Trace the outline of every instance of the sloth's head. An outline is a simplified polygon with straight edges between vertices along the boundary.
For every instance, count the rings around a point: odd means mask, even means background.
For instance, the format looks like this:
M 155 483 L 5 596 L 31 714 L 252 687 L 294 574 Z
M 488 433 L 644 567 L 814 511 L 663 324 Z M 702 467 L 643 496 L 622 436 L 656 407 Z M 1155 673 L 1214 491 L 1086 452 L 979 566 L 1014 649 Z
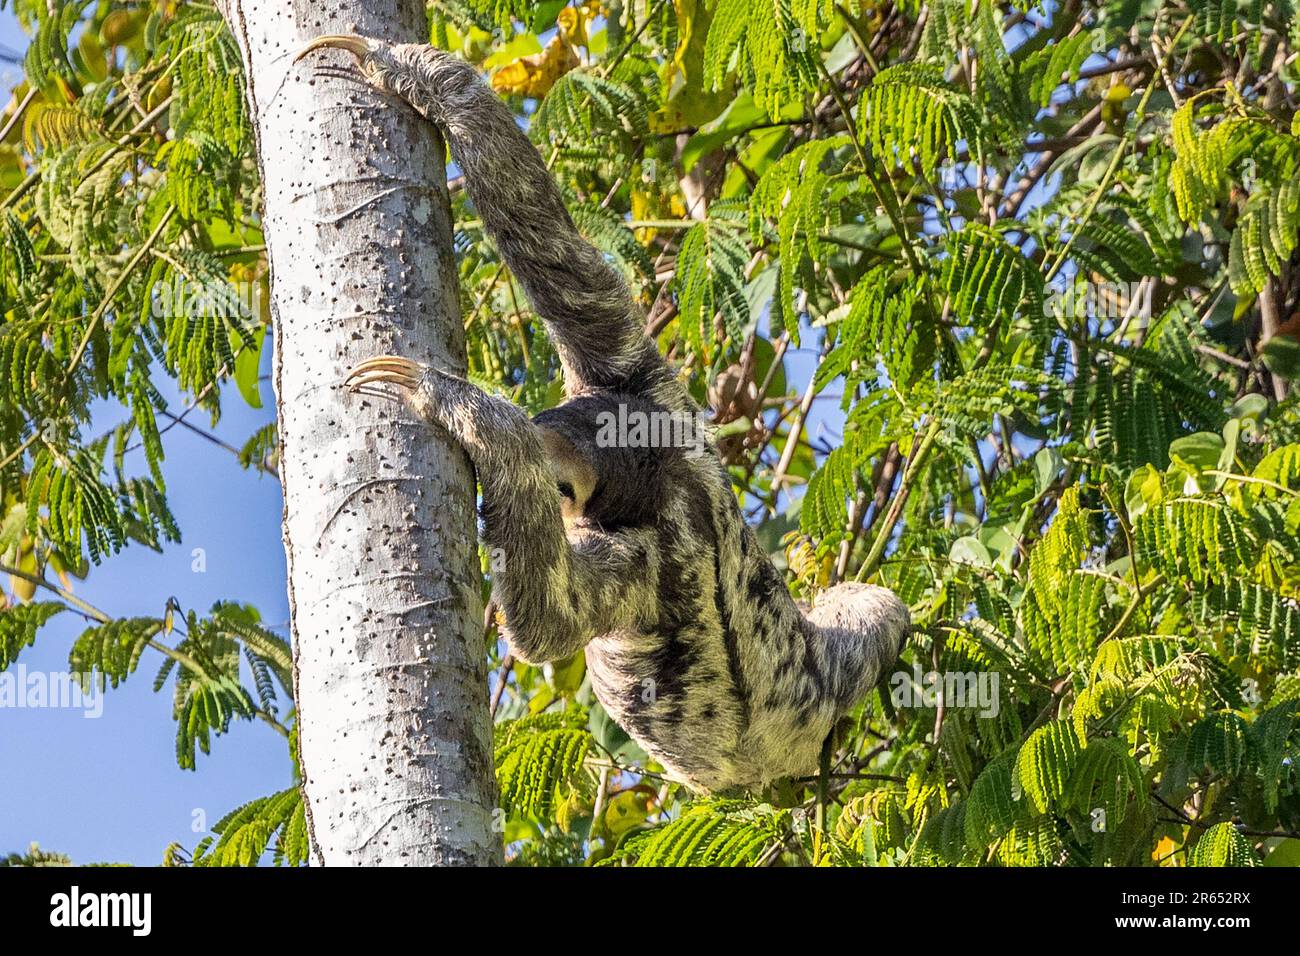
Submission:
M 689 470 L 690 446 L 673 440 L 682 436 L 684 429 L 673 431 L 674 423 L 661 408 L 633 395 L 607 394 L 581 396 L 537 415 L 533 421 L 539 427 L 566 525 L 573 527 L 590 527 L 608 531 L 652 523 L 664 511 L 664 489 L 681 485 Z
M 577 447 L 563 431 L 544 426 L 540 429 L 543 440 L 547 464 L 553 477 L 556 490 L 560 497 L 561 512 L 566 526 L 573 527 L 584 517 L 588 503 L 595 492 L 598 480 L 597 470 L 589 459 L 579 452 Z

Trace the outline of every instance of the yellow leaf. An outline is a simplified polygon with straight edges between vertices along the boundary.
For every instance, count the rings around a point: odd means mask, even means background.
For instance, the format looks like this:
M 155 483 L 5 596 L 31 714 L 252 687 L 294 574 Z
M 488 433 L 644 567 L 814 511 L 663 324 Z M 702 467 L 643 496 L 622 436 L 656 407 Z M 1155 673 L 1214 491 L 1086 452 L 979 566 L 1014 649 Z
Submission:
M 585 47 L 588 43 L 588 36 L 587 25 L 589 16 L 586 10 L 566 7 L 560 11 L 557 20 L 557 26 L 562 35 L 573 45 Z
M 543 98 L 559 78 L 579 65 L 578 57 L 562 34 L 557 34 L 541 53 L 521 57 L 502 67 L 492 75 L 491 82 L 493 89 L 503 95 L 517 94 L 533 98 Z
M 1170 860 L 1178 845 L 1171 837 L 1166 836 L 1157 842 L 1151 854 L 1151 859 L 1158 862 L 1163 861 L 1163 865 L 1170 865 Z

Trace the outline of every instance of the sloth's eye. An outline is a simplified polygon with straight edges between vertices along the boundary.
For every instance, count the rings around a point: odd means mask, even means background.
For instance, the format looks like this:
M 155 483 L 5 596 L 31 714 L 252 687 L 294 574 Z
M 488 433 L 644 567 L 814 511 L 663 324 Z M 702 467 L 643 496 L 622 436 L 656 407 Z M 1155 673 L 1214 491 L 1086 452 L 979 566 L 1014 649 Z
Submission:
M 562 480 L 557 482 L 557 489 L 561 495 L 571 501 L 576 501 L 576 495 L 572 483 Z

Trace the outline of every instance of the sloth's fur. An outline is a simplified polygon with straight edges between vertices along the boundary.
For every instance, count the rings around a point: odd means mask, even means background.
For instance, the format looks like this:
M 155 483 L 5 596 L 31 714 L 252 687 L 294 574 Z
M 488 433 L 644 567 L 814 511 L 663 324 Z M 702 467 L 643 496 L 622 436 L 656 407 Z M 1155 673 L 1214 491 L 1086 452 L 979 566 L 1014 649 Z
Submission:
M 450 432 L 468 451 L 480 479 L 485 543 L 503 559 L 493 578 L 513 654 L 530 663 L 561 659 L 584 649 L 594 692 L 607 711 L 674 778 L 701 792 L 760 787 L 778 777 L 814 773 L 823 742 L 839 717 L 865 695 L 895 660 L 911 628 L 907 607 L 887 588 L 843 583 L 824 592 L 806 617 L 748 526 L 716 449 L 603 447 L 597 440 L 598 414 L 626 409 L 694 415 L 697 406 L 644 331 L 644 320 L 623 281 L 597 250 L 580 237 L 540 156 L 506 107 L 469 66 L 431 47 L 330 36 L 308 47 L 341 47 L 353 53 L 370 83 L 407 101 L 445 134 L 483 224 L 549 330 L 563 365 L 568 401 L 530 420 L 520 409 L 454 376 L 395 357 L 375 358 L 353 370 L 352 383 L 387 382 L 403 386 L 411 406 L 425 419 Z

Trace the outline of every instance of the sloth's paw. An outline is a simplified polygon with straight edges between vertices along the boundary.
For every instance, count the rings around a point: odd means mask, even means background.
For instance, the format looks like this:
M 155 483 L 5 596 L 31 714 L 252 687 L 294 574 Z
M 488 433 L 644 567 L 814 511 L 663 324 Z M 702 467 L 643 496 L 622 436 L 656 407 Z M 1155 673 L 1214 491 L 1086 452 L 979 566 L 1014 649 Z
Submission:
M 426 374 L 426 368 L 421 364 L 399 356 L 389 355 L 380 355 L 366 360 L 354 367 L 344 381 L 345 386 L 354 391 L 362 390 L 366 386 L 378 384 L 392 384 L 413 394 L 421 387 Z

